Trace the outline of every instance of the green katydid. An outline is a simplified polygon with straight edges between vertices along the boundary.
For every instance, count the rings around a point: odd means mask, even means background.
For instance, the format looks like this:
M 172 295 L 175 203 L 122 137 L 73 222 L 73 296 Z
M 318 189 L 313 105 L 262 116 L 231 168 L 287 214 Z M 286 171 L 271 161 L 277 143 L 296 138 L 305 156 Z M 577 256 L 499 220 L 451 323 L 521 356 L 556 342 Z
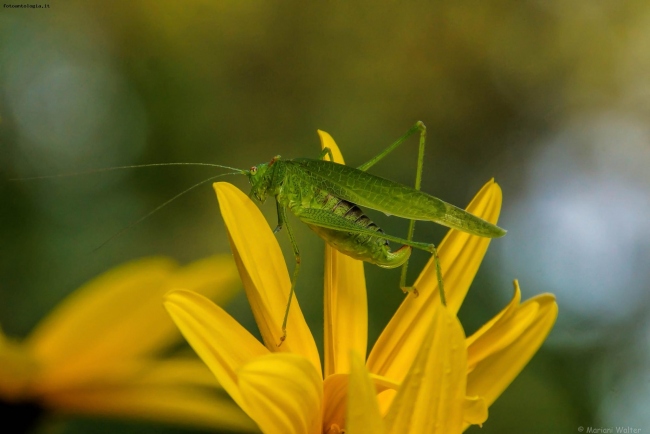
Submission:
M 259 164 L 241 172 L 247 176 L 252 186 L 249 196 L 263 203 L 270 195 L 276 199 L 278 222 L 274 233 L 286 226 L 296 260 L 291 283 L 291 288 L 283 322 L 281 342 L 286 338 L 286 324 L 300 266 L 300 252 L 286 217 L 287 208 L 329 244 L 343 254 L 386 268 L 403 267 L 399 286 L 405 291 L 418 291 L 406 286 L 406 271 L 411 248 L 417 248 L 433 254 L 436 265 L 441 301 L 446 304 L 441 270 L 434 243 L 412 242 L 415 220 L 428 220 L 478 236 L 493 238 L 504 236 L 506 231 L 499 227 L 439 199 L 420 191 L 426 132 L 426 128 L 422 122 L 417 122 L 407 133 L 378 155 L 356 169 L 333 162 L 332 152 L 326 147 L 317 159 L 300 158 L 291 160 L 282 160 L 278 155 L 268 163 Z M 415 189 L 365 172 L 399 146 L 410 136 L 420 131 L 420 142 Z M 411 219 L 406 239 L 387 235 L 357 207 L 362 206 L 399 217 Z M 388 241 L 404 244 L 397 251 L 391 251 Z M 329 156 L 330 161 L 325 161 L 324 156 Z
M 217 167 L 235 171 L 211 177 L 196 184 L 165 202 L 108 240 L 143 220 L 178 197 L 199 186 L 219 177 L 234 174 L 243 174 L 247 176 L 252 186 L 249 196 L 263 203 L 270 195 L 276 199 L 278 221 L 274 233 L 286 227 L 295 257 L 295 265 L 291 281 L 291 288 L 282 326 L 283 335 L 280 344 L 286 337 L 286 325 L 300 267 L 300 252 L 286 216 L 287 208 L 329 244 L 343 254 L 386 268 L 402 267 L 400 286 L 404 291 L 417 293 L 417 288 L 406 287 L 406 271 L 412 247 L 432 253 L 435 261 L 441 300 L 446 305 L 441 269 L 434 244 L 412 241 L 415 220 L 432 221 L 470 234 L 491 238 L 501 237 L 507 232 L 499 227 L 439 199 L 420 191 L 426 134 L 426 127 L 419 120 L 408 132 L 371 160 L 356 168 L 334 163 L 331 151 L 326 147 L 317 159 L 299 158 L 286 161 L 277 156 L 270 161 L 244 170 L 221 165 L 204 163 L 167 163 L 117 167 L 95 170 L 90 172 L 168 165 L 195 165 Z M 413 188 L 365 172 L 398 147 L 415 132 L 420 132 L 419 149 L 415 184 Z M 387 235 L 361 211 L 359 205 L 410 220 L 407 239 Z M 391 251 L 388 241 L 401 243 L 402 247 L 395 251 Z M 60 176 L 78 175 L 82 173 L 74 173 Z M 27 179 L 52 178 L 48 176 Z M 330 161 L 324 160 L 327 155 Z

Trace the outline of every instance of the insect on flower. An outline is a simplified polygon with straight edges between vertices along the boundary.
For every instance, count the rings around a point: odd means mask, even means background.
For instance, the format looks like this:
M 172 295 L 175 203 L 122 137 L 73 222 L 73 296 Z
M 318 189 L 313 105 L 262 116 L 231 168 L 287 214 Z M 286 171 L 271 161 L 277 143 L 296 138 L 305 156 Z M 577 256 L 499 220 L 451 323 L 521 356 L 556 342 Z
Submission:
M 419 120 L 408 132 L 375 157 L 356 168 L 335 163 L 330 149 L 326 147 L 316 159 L 303 158 L 282 159 L 278 154 L 267 163 L 258 164 L 246 170 L 215 164 L 191 163 L 152 164 L 137 166 L 125 166 L 99 170 L 108 170 L 165 165 L 197 165 L 217 167 L 235 171 L 206 179 L 175 196 L 132 224 L 131 227 L 188 191 L 218 177 L 235 174 L 247 175 L 252 187 L 249 196 L 263 203 L 270 195 L 276 199 L 278 221 L 274 232 L 278 232 L 285 226 L 290 240 L 295 258 L 295 265 L 291 281 L 291 288 L 282 326 L 283 335 L 280 344 L 286 337 L 286 323 L 301 263 L 299 248 L 287 219 L 287 208 L 327 243 L 345 255 L 386 268 L 403 267 L 399 286 L 406 292 L 417 293 L 417 288 L 406 286 L 406 271 L 412 247 L 431 253 L 435 258 L 441 301 L 446 304 L 440 267 L 435 244 L 412 241 L 415 220 L 432 221 L 451 228 L 482 237 L 495 238 L 505 235 L 505 230 L 453 205 L 420 191 L 426 133 L 426 126 Z M 402 144 L 405 140 L 416 132 L 420 135 L 417 169 L 414 188 L 374 175 L 367 173 L 370 168 Z M 362 212 L 361 206 L 410 220 L 407 238 L 401 238 L 386 234 Z M 389 240 L 403 245 L 392 252 Z

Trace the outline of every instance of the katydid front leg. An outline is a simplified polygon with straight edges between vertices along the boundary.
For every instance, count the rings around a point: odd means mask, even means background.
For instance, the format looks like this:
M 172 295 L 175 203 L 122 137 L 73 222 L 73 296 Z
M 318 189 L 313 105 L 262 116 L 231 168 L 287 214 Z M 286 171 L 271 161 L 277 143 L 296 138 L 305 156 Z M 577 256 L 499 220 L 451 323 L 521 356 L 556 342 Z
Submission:
M 301 262 L 300 253 L 291 228 L 286 218 L 286 208 L 282 207 L 276 198 L 278 217 L 278 225 L 275 232 L 279 231 L 285 225 L 292 246 L 295 258 L 296 264 L 294 268 L 291 283 L 291 287 L 285 312 L 281 328 L 282 334 L 280 341 L 277 345 L 278 347 L 285 341 L 287 334 L 286 329 L 290 307 L 295 290 L 296 281 L 298 276 Z
M 329 147 L 325 147 L 321 152 L 318 157 L 317 159 L 320 160 L 324 159 L 325 155 L 329 156 L 329 161 L 334 162 L 333 154 L 332 153 L 330 148 Z
M 276 207 L 278 222 L 276 227 L 274 228 L 273 233 L 275 234 L 279 232 L 282 228 L 285 223 L 285 217 L 286 215 L 280 203 L 276 197 Z

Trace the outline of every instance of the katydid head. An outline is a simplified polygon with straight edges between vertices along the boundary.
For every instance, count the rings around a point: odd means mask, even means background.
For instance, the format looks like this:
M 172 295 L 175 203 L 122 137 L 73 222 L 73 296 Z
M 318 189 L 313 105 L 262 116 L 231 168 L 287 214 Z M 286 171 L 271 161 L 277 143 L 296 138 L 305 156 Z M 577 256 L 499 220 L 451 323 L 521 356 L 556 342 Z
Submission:
M 271 192 L 273 174 L 275 168 L 274 163 L 281 157 L 278 155 L 273 158 L 269 163 L 263 163 L 251 167 L 249 171 L 245 171 L 252 187 L 248 197 L 254 197 L 258 200 L 263 203 Z

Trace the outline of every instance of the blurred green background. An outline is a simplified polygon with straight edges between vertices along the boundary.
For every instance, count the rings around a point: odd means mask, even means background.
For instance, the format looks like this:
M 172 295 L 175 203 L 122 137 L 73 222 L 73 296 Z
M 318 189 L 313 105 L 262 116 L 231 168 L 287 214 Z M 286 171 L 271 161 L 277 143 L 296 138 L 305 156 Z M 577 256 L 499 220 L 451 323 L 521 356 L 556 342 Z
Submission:
M 561 313 L 549 341 L 492 408 L 486 425 L 468 432 L 577 432 L 578 426 L 650 428 L 650 328 L 646 313 L 649 307 L 650 211 L 650 5 L 647 1 L 583 0 L 408 2 L 71 1 L 49 1 L 50 9 L 0 9 L 0 323 L 8 335 L 22 337 L 65 296 L 87 280 L 117 264 L 146 255 L 169 255 L 183 262 L 230 250 L 212 187 L 199 187 L 94 252 L 108 238 L 180 191 L 218 172 L 203 168 L 153 168 L 41 181 L 9 182 L 10 178 L 57 174 L 118 165 L 175 162 L 206 162 L 246 168 L 280 154 L 286 158 L 316 156 L 320 150 L 316 128 L 332 134 L 350 165 L 359 165 L 378 153 L 420 119 L 429 127 L 423 190 L 462 207 L 493 176 L 505 191 L 500 225 L 509 230 L 507 237 L 493 242 L 460 314 L 468 335 L 499 311 L 512 295 L 511 279 L 519 278 L 525 300 L 540 292 L 556 293 Z M 293 219 L 304 262 L 296 293 L 316 337 L 322 343 L 322 241 Z M 399 273 L 367 265 L 371 346 L 403 297 L 398 288 Z M 58 426 L 56 433 L 185 432 L 174 428 L 135 423 L 80 419 Z M 418 140 L 414 139 L 371 171 L 404 183 L 413 183 Z M 251 330 L 256 327 L 242 295 L 227 309 Z M 416 239 L 439 242 L 446 230 L 433 224 L 418 224 Z M 388 233 L 405 234 L 406 221 L 369 213 Z M 261 208 L 274 226 L 275 207 L 271 200 Z M 428 256 L 416 252 L 411 280 Z M 234 177 L 230 181 L 247 191 L 247 179 Z M 285 234 L 278 237 L 286 253 L 291 252 Z

